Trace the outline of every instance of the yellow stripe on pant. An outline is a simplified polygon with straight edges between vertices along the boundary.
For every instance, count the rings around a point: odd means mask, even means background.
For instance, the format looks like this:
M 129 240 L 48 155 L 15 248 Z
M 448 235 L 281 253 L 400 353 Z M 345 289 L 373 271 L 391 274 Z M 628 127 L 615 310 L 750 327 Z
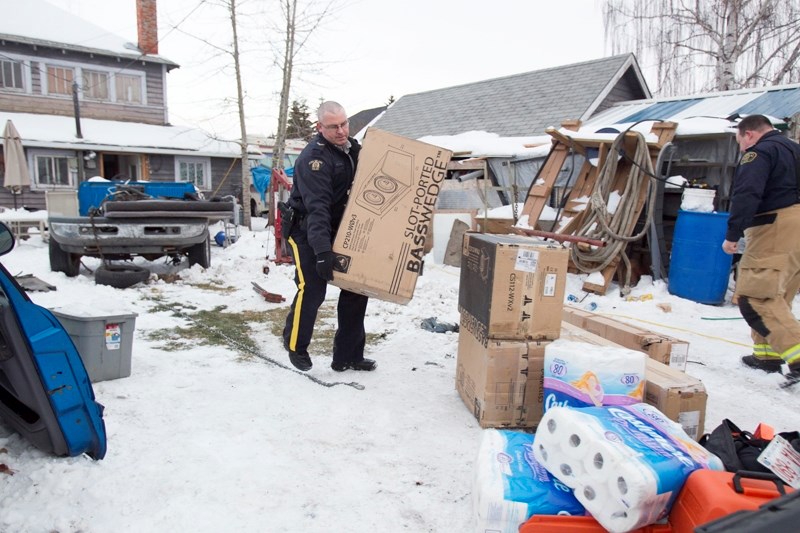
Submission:
M 305 284 L 302 267 L 299 263 L 300 259 L 300 255 L 298 251 L 297 246 L 293 238 L 289 237 L 288 242 L 291 247 L 296 263 L 296 270 L 299 281 L 297 296 L 294 309 L 293 310 L 293 320 L 290 338 L 289 341 L 289 349 L 292 351 L 296 351 L 296 346 L 300 320 Z

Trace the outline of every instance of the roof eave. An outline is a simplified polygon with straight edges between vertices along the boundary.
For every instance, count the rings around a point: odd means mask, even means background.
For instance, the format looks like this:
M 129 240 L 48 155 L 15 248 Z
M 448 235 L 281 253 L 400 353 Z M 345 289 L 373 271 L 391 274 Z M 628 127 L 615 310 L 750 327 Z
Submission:
M 163 64 L 167 66 L 168 70 L 175 68 L 180 68 L 178 64 L 158 55 L 147 55 L 139 53 L 132 49 L 130 54 L 115 52 L 109 50 L 44 40 L 22 36 L 6 34 L 0 34 L 0 40 L 4 41 L 13 42 L 35 46 L 39 46 L 105 56 L 109 57 Z

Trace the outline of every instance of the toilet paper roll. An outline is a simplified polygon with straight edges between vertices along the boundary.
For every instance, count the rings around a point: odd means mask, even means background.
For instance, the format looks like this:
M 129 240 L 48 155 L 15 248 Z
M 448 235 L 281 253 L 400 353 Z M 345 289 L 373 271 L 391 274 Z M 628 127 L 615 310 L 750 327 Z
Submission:
M 583 465 L 586 472 L 589 477 L 594 480 L 609 481 L 616 471 L 616 466 L 624 460 L 625 455 L 612 444 L 603 440 L 599 440 L 591 443 L 586 454 L 583 459 Z
M 588 481 L 584 480 L 582 484 L 574 489 L 574 495 L 579 502 L 593 515 L 604 512 L 611 507 L 616 508 L 620 505 L 614 502 L 610 495 L 607 485 L 605 483 Z
M 600 513 L 599 515 L 593 514 L 596 520 L 607 530 L 611 533 L 625 533 L 647 524 L 648 513 L 639 508 L 633 508 L 631 509 L 615 509 Z
M 586 478 L 586 473 L 581 461 L 572 459 L 563 455 L 556 459 L 553 469 L 546 467 L 553 475 L 570 488 L 575 489 L 581 485 L 581 481 Z
M 558 459 L 564 455 L 557 438 L 553 436 L 537 435 L 533 445 L 534 455 L 537 461 L 549 471 L 552 472 L 556 466 Z
M 564 416 L 560 426 L 561 447 L 565 454 L 570 458 L 577 461 L 581 461 L 588 452 L 593 443 L 597 442 L 598 434 L 598 430 L 592 426 L 592 423 L 577 416 L 570 417 Z
M 657 493 L 657 483 L 654 475 L 650 469 L 638 460 L 631 460 L 617 464 L 614 470 L 609 477 L 609 486 L 612 496 L 617 499 L 629 508 L 637 508 L 655 497 Z

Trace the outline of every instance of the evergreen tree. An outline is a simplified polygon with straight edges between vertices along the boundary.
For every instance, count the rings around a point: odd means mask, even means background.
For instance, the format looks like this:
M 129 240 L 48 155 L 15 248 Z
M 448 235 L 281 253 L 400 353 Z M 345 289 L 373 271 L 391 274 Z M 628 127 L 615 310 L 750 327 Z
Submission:
M 314 127 L 314 123 L 310 120 L 310 113 L 307 105 L 305 101 L 297 101 L 293 101 L 287 122 L 286 135 L 286 139 L 302 139 L 307 141 L 311 139 L 316 132 Z

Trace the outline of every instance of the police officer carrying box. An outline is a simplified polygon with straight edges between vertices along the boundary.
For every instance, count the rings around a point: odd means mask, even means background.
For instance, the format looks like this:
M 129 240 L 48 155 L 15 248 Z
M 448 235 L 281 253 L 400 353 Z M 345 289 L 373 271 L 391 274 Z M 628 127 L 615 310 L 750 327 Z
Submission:
M 285 230 L 296 268 L 295 279 L 297 290 L 286 319 L 283 338 L 291 363 L 301 371 L 312 369 L 312 362 L 308 353 L 318 309 L 325 299 L 328 281 L 332 281 L 334 258 L 332 244 L 343 215 L 356 170 L 360 146 L 357 141 L 349 136 L 349 123 L 344 108 L 336 102 L 328 101 L 321 104 L 317 112 L 317 134 L 303 150 L 295 162 L 292 191 L 286 205 L 293 211 L 292 222 Z M 354 370 L 371 371 L 377 367 L 375 361 L 363 357 L 366 338 L 364 321 L 368 300 L 365 296 L 341 289 L 337 308 L 338 326 L 334 340 L 332 369 L 336 371 Z
M 736 297 L 742 315 L 750 327 L 754 344 L 753 354 L 742 357 L 744 365 L 768 372 L 780 372 L 784 361 L 789 367 L 788 381 L 800 380 L 800 324 L 792 312 L 792 302 L 800 287 L 800 158 L 800 146 L 775 130 L 768 118 L 762 115 L 750 115 L 739 121 L 736 139 L 743 154 L 734 176 L 731 206 L 727 232 L 722 247 L 727 254 L 736 253 L 739 239 L 744 235 L 746 246 L 738 267 L 736 286 Z

